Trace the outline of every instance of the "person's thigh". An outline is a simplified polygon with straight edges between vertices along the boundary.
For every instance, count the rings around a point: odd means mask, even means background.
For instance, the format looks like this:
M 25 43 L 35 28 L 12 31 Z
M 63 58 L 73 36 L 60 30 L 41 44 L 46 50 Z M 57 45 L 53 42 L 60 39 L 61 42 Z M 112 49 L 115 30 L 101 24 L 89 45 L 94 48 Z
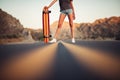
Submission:
M 73 14 L 72 13 L 68 15 L 69 23 L 72 24 L 73 24 Z
M 66 15 L 61 13 L 59 18 L 58 27 L 61 27 L 66 16 Z

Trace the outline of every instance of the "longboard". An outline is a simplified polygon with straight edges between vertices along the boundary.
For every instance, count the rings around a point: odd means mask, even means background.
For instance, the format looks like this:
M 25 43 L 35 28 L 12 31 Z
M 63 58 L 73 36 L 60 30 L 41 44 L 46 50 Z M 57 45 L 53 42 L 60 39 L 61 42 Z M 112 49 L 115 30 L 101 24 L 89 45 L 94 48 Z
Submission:
M 50 33 L 50 26 L 49 13 L 51 13 L 51 11 L 50 11 L 46 8 L 44 8 L 42 15 L 43 27 L 43 33 L 44 39 L 44 43 L 48 43 L 49 41 L 50 36 L 51 38 Z

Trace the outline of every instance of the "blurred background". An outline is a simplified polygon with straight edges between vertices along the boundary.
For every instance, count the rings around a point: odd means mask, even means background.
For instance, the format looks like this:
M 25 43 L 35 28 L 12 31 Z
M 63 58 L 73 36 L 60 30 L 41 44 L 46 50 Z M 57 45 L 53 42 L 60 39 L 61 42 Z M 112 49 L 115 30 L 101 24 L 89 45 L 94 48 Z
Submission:
M 76 39 L 85 40 L 83 39 L 92 40 L 119 40 L 120 30 L 120 6 L 119 7 L 120 0 L 80 0 L 77 0 L 73 1 L 74 6 L 76 15 L 76 20 L 74 21 L 75 25 L 75 29 Z M 50 4 L 52 0 L 47 0 L 42 1 L 38 0 L 14 0 L 0 0 L 0 41 L 1 43 L 7 40 L 7 42 L 11 42 L 13 40 L 14 41 L 19 39 L 20 41 L 26 39 L 24 40 L 29 39 L 29 41 L 43 40 L 42 31 L 42 13 L 43 7 L 48 5 Z M 54 35 L 55 31 L 56 30 L 59 16 L 59 3 L 58 1 L 49 9 L 53 12 L 50 15 L 51 34 Z M 61 33 L 58 38 L 61 39 L 69 39 L 70 37 L 70 32 L 68 23 L 68 19 L 66 18 L 62 28 Z

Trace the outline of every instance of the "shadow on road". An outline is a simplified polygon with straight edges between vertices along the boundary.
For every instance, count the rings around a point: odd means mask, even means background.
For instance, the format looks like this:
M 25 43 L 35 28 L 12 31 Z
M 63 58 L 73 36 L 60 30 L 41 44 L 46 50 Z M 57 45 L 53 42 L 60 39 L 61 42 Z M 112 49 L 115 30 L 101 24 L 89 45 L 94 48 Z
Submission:
M 112 78 L 113 80 L 117 80 L 118 75 L 119 71 L 119 66 L 120 66 L 119 62 L 117 58 L 119 57 L 119 54 L 118 55 L 119 49 L 117 48 L 116 47 L 120 45 L 116 43 L 118 42 L 105 42 L 90 42 L 78 41 L 74 44 L 71 44 L 63 42 L 59 42 L 54 44 L 49 44 L 45 45 L 44 43 L 26 44 L 22 44 L 16 45 L 17 44 L 11 45 L 0 45 L 0 72 L 1 70 L 0 75 L 1 78 L 1 74 L 5 76 L 4 77 L 10 80 L 9 78 L 13 79 L 13 76 L 16 80 L 20 79 L 25 80 L 109 80 Z M 114 52 L 115 52 L 114 48 L 112 47 L 114 47 L 117 49 L 116 52 L 115 56 L 109 55 L 109 53 L 103 52 L 104 50 L 108 51 L 110 50 Z M 111 45 L 116 44 L 113 46 Z M 8 78 L 6 77 L 7 75 L 8 77 Z M 118 56 L 118 57 L 114 57 L 117 56 Z M 11 59 L 10 61 L 8 60 Z M 5 63 L 6 61 L 6 65 Z M 107 78 L 106 76 L 107 74 Z
M 10 59 L 10 58 L 22 55 L 35 49 L 44 47 L 50 44 L 39 43 L 35 43 L 33 44 L 12 44 L 4 45 L 0 45 L 0 62 Z
M 96 49 L 98 50 L 95 49 L 82 46 L 80 46 L 72 44 L 62 42 L 67 49 L 71 52 L 72 56 L 74 56 L 79 64 L 85 66 L 83 67 L 87 69 L 86 70 L 90 71 L 91 74 L 93 74 L 93 76 L 99 78 L 96 80 L 112 80 L 110 79 L 115 80 L 119 80 L 120 76 L 119 78 L 119 71 L 120 73 L 119 69 L 120 65 L 118 55 L 117 57 L 113 55 L 112 56 L 113 52 L 112 54 Z M 91 80 L 94 80 L 90 78 L 88 78 Z M 111 48 L 109 45 L 109 49 Z M 87 74 L 86 77 L 88 77 Z
M 90 70 L 87 70 L 84 66 L 79 64 L 74 57 L 75 56 L 72 56 L 70 52 L 66 49 L 62 43 L 59 43 L 57 49 L 56 56 L 54 62 L 55 60 L 54 69 L 53 80 L 99 80 L 100 78 L 100 77 L 94 74 L 93 76 L 93 74 L 88 71 Z
M 22 54 L 17 54 L 17 56 L 15 57 L 10 58 L 10 59 L 5 62 L 2 63 L 5 63 L 1 65 L 0 68 L 0 80 L 47 80 L 49 77 L 52 71 L 51 71 L 52 69 L 51 68 L 53 64 L 57 45 L 57 43 L 55 44 L 53 44 L 46 46 L 38 48 L 38 47 L 31 50 L 21 55 Z

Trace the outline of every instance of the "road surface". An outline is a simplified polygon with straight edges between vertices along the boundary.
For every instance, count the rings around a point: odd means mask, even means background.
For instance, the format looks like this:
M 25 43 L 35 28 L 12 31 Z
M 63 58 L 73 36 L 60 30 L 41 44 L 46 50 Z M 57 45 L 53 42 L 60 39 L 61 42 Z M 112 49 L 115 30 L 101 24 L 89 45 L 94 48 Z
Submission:
M 119 74 L 120 72 L 120 46 L 120 42 L 118 41 L 76 41 L 75 45 L 74 43 L 73 45 L 69 40 L 67 41 L 60 41 L 56 43 L 50 44 L 44 44 L 43 42 L 30 44 L 16 44 L 0 45 L 0 80 L 120 80 Z

